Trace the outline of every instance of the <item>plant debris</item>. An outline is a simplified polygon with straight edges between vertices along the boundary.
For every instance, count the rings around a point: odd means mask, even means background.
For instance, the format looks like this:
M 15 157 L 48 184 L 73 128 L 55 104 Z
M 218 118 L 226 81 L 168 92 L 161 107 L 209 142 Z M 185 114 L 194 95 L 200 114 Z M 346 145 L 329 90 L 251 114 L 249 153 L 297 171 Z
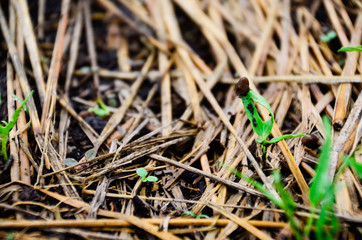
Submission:
M 16 114 L 16 123 L 1 141 L 5 142 L 0 164 L 0 239 L 65 239 L 255 239 L 274 239 L 278 237 L 358 239 L 362 222 L 361 207 L 361 170 L 362 60 L 360 50 L 362 35 L 362 4 L 358 1 L 321 0 L 317 1 L 264 0 L 254 1 L 149 0 L 145 1 L 112 0 L 76 1 L 34 1 L 19 0 L 0 2 L 0 121 L 11 122 Z M 310 201 L 310 187 L 316 185 L 329 193 L 323 202 Z M 260 137 L 253 131 L 268 122 L 267 130 L 262 135 L 263 142 L 275 142 L 260 150 Z M 244 106 L 238 97 L 248 97 L 252 92 L 255 103 Z M 332 123 L 333 129 L 326 132 L 322 119 L 324 115 Z M 311 139 L 282 137 L 311 135 Z M 23 110 L 16 112 L 26 103 L 28 114 Z M 244 178 L 239 179 L 232 173 L 240 173 Z M 249 121 L 248 114 L 259 116 Z M 313 192 L 324 193 L 313 187 Z M 328 167 L 319 165 L 327 161 Z M 314 220 L 314 214 L 322 217 Z

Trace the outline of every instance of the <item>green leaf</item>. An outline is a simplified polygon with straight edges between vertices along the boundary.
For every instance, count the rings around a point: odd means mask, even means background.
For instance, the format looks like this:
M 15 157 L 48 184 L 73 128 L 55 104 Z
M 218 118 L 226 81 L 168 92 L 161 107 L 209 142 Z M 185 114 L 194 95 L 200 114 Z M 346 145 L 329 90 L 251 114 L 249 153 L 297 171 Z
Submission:
M 266 139 L 270 134 L 274 123 L 274 116 L 272 112 L 271 108 L 269 104 L 263 97 L 259 95 L 254 91 L 250 89 L 248 93 L 245 95 L 241 95 L 240 98 L 242 99 L 245 111 L 248 118 L 251 122 L 253 129 L 262 139 L 262 141 Z M 269 120 L 265 121 L 262 120 L 255 106 L 253 101 L 254 101 L 258 103 L 267 109 L 271 118 Z
M 85 159 L 87 160 L 91 160 L 95 158 L 97 153 L 96 149 L 93 148 L 89 150 L 85 153 Z
M 223 163 L 219 161 L 218 160 L 218 164 L 224 167 L 232 173 L 237 177 L 247 182 L 253 186 L 261 192 L 269 199 L 273 202 L 279 207 L 283 206 L 281 200 L 276 197 L 272 194 L 260 183 L 255 180 L 244 175 L 236 169 Z
M 78 160 L 77 162 L 74 158 L 68 158 L 64 159 L 63 163 L 68 167 L 78 164 Z
M 335 191 L 334 187 L 331 183 L 326 189 L 326 195 L 324 199 L 323 200 L 319 215 L 319 217 L 317 220 L 317 224 L 316 237 L 321 240 L 328 239 L 332 240 L 339 229 L 339 225 L 338 220 L 335 214 L 334 204 L 335 198 Z
M 195 217 L 197 219 L 203 218 L 207 219 L 211 218 L 207 215 L 203 214 L 200 214 Z
M 316 174 L 310 188 L 310 199 L 313 206 L 318 206 L 320 202 L 324 199 L 327 193 L 326 190 L 331 184 L 329 177 L 329 169 L 330 157 L 330 153 L 332 149 L 331 134 L 332 130 L 331 129 L 331 124 L 328 118 L 324 115 L 323 120 L 324 126 L 326 134 L 325 144 L 323 145 L 319 159 L 319 163 L 316 170 Z
M 273 144 L 278 142 L 282 140 L 293 138 L 305 136 L 310 137 L 309 135 L 305 134 L 287 134 L 285 135 L 284 135 L 277 137 L 271 139 L 270 141 L 266 141 L 266 143 Z
M 22 109 L 33 94 L 34 92 L 34 90 L 30 92 L 30 93 L 24 101 L 19 100 L 22 102 L 21 106 L 15 110 L 13 115 L 12 116 L 12 120 L 8 123 L 2 120 L 3 126 L 0 125 L 0 134 L 2 143 L 2 147 L 1 152 L 4 158 L 4 161 L 7 161 L 7 155 L 6 148 L 7 142 L 9 135 L 9 133 L 13 127 L 16 123 L 19 117 L 20 113 Z
M 297 205 L 294 199 L 290 193 L 286 190 L 285 191 L 284 186 L 282 182 L 280 172 L 278 171 L 274 171 L 273 174 L 274 180 L 274 184 L 281 198 L 282 206 L 280 206 L 286 213 L 288 220 L 288 222 L 291 228 L 292 229 L 296 239 L 302 239 L 302 232 L 299 226 L 299 224 L 296 218 L 295 217 L 295 211 L 297 207 Z
M 89 108 L 88 111 L 90 112 L 94 112 L 95 114 L 96 115 L 101 117 L 105 117 L 109 115 L 110 113 L 110 111 L 108 107 L 101 99 L 97 98 L 96 102 L 99 104 L 101 108 Z
M 290 213 L 293 213 L 290 215 L 293 215 L 296 208 L 296 204 L 293 198 L 288 191 L 284 189 L 284 187 L 282 183 L 281 176 L 279 171 L 274 171 L 273 173 L 274 181 L 276 189 L 279 193 L 283 203 L 283 207 L 282 208 Z
M 347 166 L 349 166 L 355 169 L 359 178 L 360 178 L 361 181 L 362 179 L 362 164 L 357 162 L 354 157 L 345 157 L 344 160 L 346 162 Z
M 336 38 L 337 37 L 337 33 L 334 31 L 332 30 L 328 32 L 325 35 L 321 36 L 320 35 L 320 40 L 323 42 L 327 42 L 327 43 Z
M 148 176 L 147 179 L 148 182 L 154 182 L 158 181 L 158 178 L 155 176 Z
M 362 45 L 358 45 L 360 46 L 354 46 L 356 47 L 351 46 L 343 47 L 338 50 L 338 52 L 346 52 L 353 51 L 362 52 Z
M 12 94 L 13 98 L 21 103 L 23 102 L 19 97 L 14 94 Z M 26 105 L 24 105 L 25 112 L 28 114 L 29 114 L 28 111 L 28 109 Z
M 145 178 L 146 178 L 147 174 L 147 170 L 143 168 L 138 168 L 136 171 L 136 172 L 140 177 Z
M 195 213 L 194 213 L 191 211 L 187 211 L 183 213 L 182 212 L 181 216 L 188 215 L 189 215 L 195 218 Z

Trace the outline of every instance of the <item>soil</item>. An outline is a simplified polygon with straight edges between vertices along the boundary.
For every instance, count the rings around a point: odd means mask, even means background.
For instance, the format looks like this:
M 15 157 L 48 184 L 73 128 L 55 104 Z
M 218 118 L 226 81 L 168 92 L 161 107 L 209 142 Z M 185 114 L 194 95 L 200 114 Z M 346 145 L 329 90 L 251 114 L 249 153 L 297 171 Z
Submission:
M 286 189 L 293 195 L 299 211 L 309 212 L 305 194 L 288 161 L 285 151 L 289 150 L 304 181 L 309 184 L 314 176 L 325 135 L 317 124 L 323 114 L 332 119 L 338 100 L 337 91 L 341 84 L 320 83 L 317 76 L 341 75 L 348 55 L 336 53 L 342 45 L 338 37 L 323 44 L 318 37 L 334 28 L 328 10 L 321 1 L 315 13 L 311 7 L 316 1 L 292 1 L 287 11 L 290 15 L 290 31 L 286 34 L 288 45 L 284 54 L 283 1 L 275 1 L 279 5 L 271 33 L 263 47 L 261 55 L 256 54 L 272 10 L 269 1 L 252 2 L 248 1 L 196 1 L 199 9 L 203 14 L 195 19 L 181 5 L 172 0 L 173 12 L 162 12 L 154 1 L 91 1 L 91 27 L 96 55 L 97 71 L 91 72 L 92 58 L 89 50 L 84 14 L 75 67 L 71 78 L 70 89 L 66 92 L 65 83 L 72 56 L 71 48 L 77 15 L 87 6 L 70 0 L 69 19 L 64 38 L 70 40 L 63 53 L 56 86 L 58 101 L 53 108 L 44 113 L 30 58 L 26 49 L 23 66 L 29 79 L 28 88 L 36 90 L 33 98 L 39 119 L 45 114 L 52 113 L 48 131 L 40 130 L 45 144 L 40 144 L 34 122 L 28 114 L 25 119 L 30 125 L 16 127 L 26 130 L 29 139 L 27 145 L 19 134 L 10 139 L 6 149 L 10 157 L 7 162 L 0 161 L 0 238 L 26 239 L 30 237 L 60 239 L 168 239 L 175 236 L 184 239 L 222 239 L 254 239 L 259 231 L 273 238 L 292 237 L 287 225 L 276 227 L 267 224 L 288 222 L 285 213 L 275 210 L 275 204 L 260 195 L 227 185 L 225 181 L 236 182 L 247 188 L 252 187 L 220 167 L 221 162 L 260 182 L 264 180 L 239 144 L 226 122 L 231 124 L 258 163 L 262 163 L 251 124 L 246 115 L 240 100 L 233 91 L 243 71 L 237 63 L 240 59 L 247 72 L 251 70 L 254 59 L 259 60 L 257 70 L 248 73 L 251 86 L 270 102 L 282 134 L 302 132 L 313 136 L 309 138 L 287 139 L 286 150 L 274 145 L 268 148 L 267 164 L 261 170 L 271 181 L 272 170 L 279 169 Z M 57 71 L 51 64 L 53 49 L 59 47 L 56 42 L 58 28 L 61 24 L 62 1 L 46 0 L 44 23 L 38 23 L 39 1 L 30 0 L 27 7 L 41 57 L 45 85 L 50 71 Z M 358 221 L 361 225 L 359 180 L 355 171 L 349 171 L 348 196 L 350 209 L 354 215 L 339 218 L 342 228 L 336 238 L 345 239 L 349 231 L 358 240 Z M 117 226 L 85 226 L 33 227 L 25 220 L 44 220 L 55 223 L 60 220 L 82 221 L 93 208 L 98 209 L 97 221 L 135 217 L 136 221 Z M 0 69 L 0 121 L 9 121 L 7 75 L 13 60 L 9 54 L 7 44 L 1 34 Z M 351 24 L 360 26 L 357 9 L 361 10 L 361 5 L 354 1 L 331 1 L 335 10 L 343 15 L 339 20 L 349 41 L 353 33 L 346 19 L 350 19 Z M 276 76 L 283 70 L 289 76 L 315 76 L 314 82 L 257 82 L 257 78 Z M 70 100 L 67 104 L 79 118 L 74 118 L 68 112 L 69 122 L 64 130 L 64 140 L 60 134 L 62 105 L 58 102 L 65 97 Z M 24 148 L 30 158 L 31 179 L 24 180 L 14 173 L 24 171 L 24 164 L 15 161 Z M 345 121 L 361 95 L 361 82 L 350 82 L 351 91 Z M 264 228 L 258 226 L 254 232 L 233 223 L 227 213 L 237 218 L 254 220 L 266 224 Z M 103 118 L 87 110 L 95 105 L 98 96 L 108 105 L 111 113 Z M 195 211 L 195 215 L 204 214 L 216 222 L 200 225 L 197 217 L 192 224 L 181 214 L 187 211 Z M 157 182 L 142 182 L 135 171 L 143 166 L 149 174 L 158 178 Z M 361 139 L 353 138 L 353 144 L 345 142 L 342 149 L 351 155 L 361 147 Z M 303 10 L 316 22 L 304 30 L 310 39 L 300 33 L 307 23 L 298 18 Z M 217 76 L 219 65 L 225 65 L 215 85 L 210 91 L 202 84 Z M 212 30 L 205 28 L 205 17 L 226 36 L 216 36 Z M 134 79 L 105 76 L 106 71 L 116 74 L 135 73 Z M 4 228 L 1 224 L 16 220 L 29 226 Z M 8 0 L 0 5 L 8 24 L 10 23 Z M 65 158 L 72 158 L 82 164 L 77 167 L 66 165 Z M 162 157 L 183 164 L 184 168 L 158 160 Z M 361 76 L 361 58 L 358 62 L 355 72 L 348 74 Z M 142 73 L 148 60 L 155 53 L 154 58 L 146 73 Z M 208 202 L 220 205 L 225 212 L 217 212 Z M 175 20 L 180 32 L 169 28 L 173 26 L 167 16 Z M 290 61 L 295 61 L 289 72 L 282 67 Z M 230 219 L 229 225 L 216 223 L 217 219 Z M 327 97 L 328 101 L 318 113 L 316 108 Z M 102 138 L 109 127 L 113 128 L 98 146 L 97 141 Z M 101 187 L 103 179 L 111 181 L 107 189 Z M 97 150 L 96 158 L 86 155 L 92 149 Z M 250 89 L 245 87 L 236 94 L 245 95 Z M 157 21 L 155 14 L 161 14 L 164 22 Z M 209 179 L 206 174 L 217 176 L 219 181 Z M 292 60 L 293 51 L 299 47 L 298 55 Z M 115 4 L 111 12 L 104 3 Z M 137 89 L 136 82 L 144 75 L 144 79 Z M 155 93 L 149 98 L 152 87 L 157 86 Z M 298 215 L 298 220 L 304 224 L 306 219 Z M 40 36 L 39 29 L 44 29 L 44 38 Z M 174 219 L 182 221 L 178 226 L 173 223 Z M 16 152 L 10 149 L 10 144 L 15 144 Z M 164 85 L 169 77 L 171 86 Z M 149 222 L 153 220 L 162 219 L 156 224 Z M 99 89 L 94 80 L 99 77 Z M 172 128 L 160 128 L 167 123 Z M 335 139 L 341 134 L 335 130 Z M 129 100 L 131 104 L 123 111 Z M 172 97 L 166 98 L 169 90 Z M 62 151 L 62 141 L 66 148 Z M 254 111 L 250 104 L 249 111 Z

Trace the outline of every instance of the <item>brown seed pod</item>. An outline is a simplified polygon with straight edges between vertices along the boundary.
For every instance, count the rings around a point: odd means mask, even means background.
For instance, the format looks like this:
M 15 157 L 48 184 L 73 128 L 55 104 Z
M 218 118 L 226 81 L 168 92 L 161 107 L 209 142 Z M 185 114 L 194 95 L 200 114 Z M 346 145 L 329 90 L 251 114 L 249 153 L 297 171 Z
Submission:
M 244 96 L 248 93 L 250 89 L 249 86 L 249 82 L 248 78 L 244 77 L 242 77 L 238 82 L 235 87 L 235 91 L 236 95 L 240 96 Z

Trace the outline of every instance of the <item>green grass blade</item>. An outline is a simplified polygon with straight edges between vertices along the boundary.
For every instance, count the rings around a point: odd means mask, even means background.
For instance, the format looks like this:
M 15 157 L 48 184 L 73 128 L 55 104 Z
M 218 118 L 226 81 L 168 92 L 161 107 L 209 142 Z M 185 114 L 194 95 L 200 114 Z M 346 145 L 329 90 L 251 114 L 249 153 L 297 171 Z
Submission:
M 194 219 L 196 217 L 195 213 L 194 213 L 191 211 L 187 211 L 183 213 L 182 212 L 181 216 L 188 215 L 192 216 Z
M 316 238 L 320 240 L 329 239 L 334 239 L 334 235 L 339 231 L 339 225 L 338 220 L 335 214 L 334 204 L 335 198 L 335 190 L 334 186 L 331 184 L 327 188 L 327 192 L 326 196 L 323 200 L 322 205 L 320 211 L 319 217 L 317 221 Z
M 260 183 L 255 180 L 244 175 L 239 171 L 238 170 L 227 165 L 223 163 L 219 162 L 217 163 L 221 165 L 221 166 L 225 168 L 235 175 L 237 177 L 247 182 L 253 186 L 261 192 L 269 199 L 273 202 L 279 207 L 283 206 L 282 205 L 282 203 L 280 199 L 276 197 L 272 194 Z
M 354 157 L 347 157 L 343 160 L 346 161 L 347 165 L 348 166 L 349 166 L 355 169 L 358 176 L 361 181 L 362 179 L 362 164 L 356 161 Z
M 15 110 L 13 115 L 12 116 L 12 120 L 8 123 L 7 123 L 4 121 L 1 122 L 5 125 L 3 126 L 0 125 L 0 134 L 2 143 L 2 147 L 1 152 L 3 156 L 5 162 L 6 162 L 8 158 L 7 156 L 6 147 L 9 133 L 16 123 L 19 117 L 20 113 L 22 109 L 33 94 L 34 92 L 34 90 L 30 92 L 30 93 L 24 101 L 22 101 L 22 104 Z M 17 100 L 21 101 L 20 99 Z
M 353 51 L 362 52 L 362 45 L 358 45 L 360 46 L 354 46 L 356 47 L 351 46 L 343 47 L 338 50 L 338 52 L 346 52 Z
M 325 116 L 323 119 L 326 136 L 325 142 L 322 148 L 321 153 L 319 159 L 319 163 L 316 170 L 316 174 L 310 188 L 310 199 L 313 206 L 318 206 L 320 202 L 326 195 L 326 189 L 331 183 L 328 176 L 329 172 L 330 153 L 332 148 L 331 135 L 331 124 L 328 118 Z
M 272 144 L 279 142 L 279 141 L 287 139 L 300 137 L 305 136 L 310 137 L 309 135 L 305 134 L 288 134 L 284 135 L 277 137 L 271 139 L 270 141 L 266 141 L 267 143 Z

